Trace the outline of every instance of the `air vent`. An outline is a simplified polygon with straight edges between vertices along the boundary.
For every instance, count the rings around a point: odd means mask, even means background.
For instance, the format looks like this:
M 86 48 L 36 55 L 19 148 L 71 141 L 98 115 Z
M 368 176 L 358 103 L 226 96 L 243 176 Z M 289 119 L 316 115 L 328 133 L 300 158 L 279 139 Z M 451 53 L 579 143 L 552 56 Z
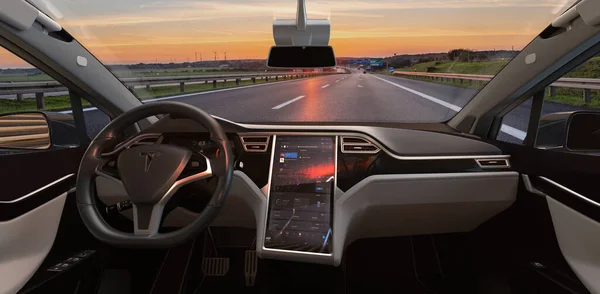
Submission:
M 266 152 L 268 148 L 268 144 L 270 140 L 270 136 L 266 135 L 240 135 L 240 139 L 242 143 L 244 150 L 248 152 Z
M 378 148 L 374 146 L 368 145 L 345 145 L 344 144 L 343 149 L 345 152 L 354 152 L 352 151 L 361 152 L 377 152 Z
M 348 143 L 371 144 L 366 140 L 361 138 L 351 137 L 343 137 L 343 143 L 345 143 L 350 144 Z
M 373 154 L 379 152 L 381 149 L 371 142 L 366 139 L 359 137 L 345 137 L 341 137 L 342 149 L 342 153 L 362 153 Z
M 242 138 L 243 143 L 264 143 L 266 144 L 268 142 L 269 138 L 268 136 L 247 136 L 243 137 Z
M 483 169 L 500 168 L 509 168 L 510 166 L 509 161 L 506 159 L 476 159 L 477 164 Z

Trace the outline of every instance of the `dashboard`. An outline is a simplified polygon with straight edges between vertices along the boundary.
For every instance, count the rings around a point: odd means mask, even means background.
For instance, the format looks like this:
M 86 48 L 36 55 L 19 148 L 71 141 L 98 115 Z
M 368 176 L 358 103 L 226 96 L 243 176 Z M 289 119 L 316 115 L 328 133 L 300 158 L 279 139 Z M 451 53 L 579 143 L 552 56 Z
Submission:
M 518 174 L 511 169 L 509 156 L 503 155 L 497 147 L 473 138 L 439 129 L 396 128 L 371 126 L 250 125 L 218 119 L 233 144 L 235 159 L 235 170 L 231 188 L 221 212 L 212 226 L 256 228 L 256 245 L 258 257 L 295 261 L 339 265 L 346 247 L 357 239 L 471 231 L 484 222 L 509 207 L 516 199 Z M 185 146 L 212 159 L 219 159 L 219 150 L 210 140 L 210 136 L 201 126 L 190 120 L 165 117 L 144 131 L 150 134 L 161 134 L 165 143 Z M 164 218 L 163 227 L 183 227 L 196 218 L 202 207 L 200 191 L 210 192 L 210 180 L 179 192 L 189 194 Z M 99 199 L 107 206 L 127 199 L 124 189 L 98 176 L 96 183 Z

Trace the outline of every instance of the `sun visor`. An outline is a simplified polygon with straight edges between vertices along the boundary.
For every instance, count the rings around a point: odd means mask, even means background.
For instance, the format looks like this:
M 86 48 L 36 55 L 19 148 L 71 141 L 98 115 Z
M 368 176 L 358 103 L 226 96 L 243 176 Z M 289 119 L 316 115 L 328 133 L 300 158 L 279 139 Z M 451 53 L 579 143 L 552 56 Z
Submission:
M 8 1 L 4 1 L 0 2 L 0 21 L 4 22 L 13 27 L 19 30 L 28 30 L 35 21 L 38 15 L 39 11 L 34 7 L 24 1 L 20 0 L 12 0 Z
M 61 26 L 53 20 L 33 6 L 23 0 L 9 0 L 5 1 L 0 1 L 0 21 L 5 23 L 13 27 L 18 30 L 24 31 L 29 30 L 35 21 L 39 22 L 44 28 L 47 31 L 58 31 L 63 30 Z

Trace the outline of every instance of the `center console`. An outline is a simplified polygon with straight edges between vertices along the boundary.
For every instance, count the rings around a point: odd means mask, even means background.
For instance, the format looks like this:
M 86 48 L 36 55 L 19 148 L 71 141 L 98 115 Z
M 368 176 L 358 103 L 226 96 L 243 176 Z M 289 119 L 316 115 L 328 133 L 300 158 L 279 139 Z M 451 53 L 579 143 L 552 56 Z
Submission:
M 269 178 L 267 215 L 263 250 L 272 251 L 326 255 L 331 255 L 333 235 L 333 200 L 336 183 L 336 166 L 337 136 L 279 135 L 273 137 L 272 157 Z

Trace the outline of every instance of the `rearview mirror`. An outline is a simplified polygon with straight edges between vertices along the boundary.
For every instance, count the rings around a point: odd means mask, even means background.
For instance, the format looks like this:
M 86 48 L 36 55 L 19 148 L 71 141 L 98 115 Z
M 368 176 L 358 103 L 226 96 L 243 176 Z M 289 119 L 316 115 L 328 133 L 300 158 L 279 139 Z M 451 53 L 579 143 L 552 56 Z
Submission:
M 559 149 L 575 152 L 596 152 L 600 151 L 600 112 L 592 111 L 575 111 L 569 112 L 550 113 L 541 117 L 536 142 L 536 147 L 547 149 Z
M 0 148 L 5 149 L 33 149 L 37 150 L 42 149 L 48 149 L 51 147 L 50 130 L 47 119 L 43 113 L 19 113 L 17 114 L 8 114 L 0 116 Z
M 334 52 L 332 46 L 273 46 L 270 50 L 267 62 L 267 67 L 284 68 L 315 68 L 332 67 L 336 66 L 336 62 Z

